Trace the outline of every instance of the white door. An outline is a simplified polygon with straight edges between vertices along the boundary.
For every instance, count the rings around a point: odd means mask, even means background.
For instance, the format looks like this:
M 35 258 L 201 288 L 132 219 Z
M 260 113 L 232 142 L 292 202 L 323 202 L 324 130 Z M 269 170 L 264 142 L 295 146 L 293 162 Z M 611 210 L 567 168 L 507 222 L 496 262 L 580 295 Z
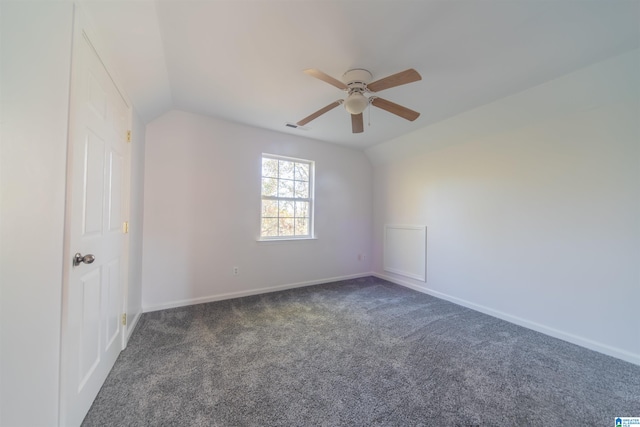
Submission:
M 72 69 L 68 187 L 66 246 L 66 273 L 63 300 L 61 383 L 61 426 L 77 426 L 81 423 L 123 347 L 123 316 L 125 304 L 128 241 L 124 226 L 128 213 L 129 148 L 127 138 L 131 114 L 130 109 L 114 83 L 85 33 L 81 32 L 74 46 L 74 61 Z M 76 253 L 80 262 L 74 265 L 73 260 Z

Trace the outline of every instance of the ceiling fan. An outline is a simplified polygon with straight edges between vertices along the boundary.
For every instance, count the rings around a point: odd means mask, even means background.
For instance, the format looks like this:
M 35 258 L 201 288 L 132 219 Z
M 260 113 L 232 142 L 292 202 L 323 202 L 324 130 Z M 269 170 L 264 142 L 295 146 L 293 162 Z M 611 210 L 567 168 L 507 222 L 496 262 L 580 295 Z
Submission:
M 334 78 L 321 71 L 314 69 L 308 69 L 303 72 L 349 93 L 347 97 L 336 101 L 317 111 L 296 123 L 298 126 L 302 126 L 340 105 L 344 104 L 346 110 L 351 114 L 352 128 L 352 133 L 360 133 L 364 131 L 363 120 L 363 112 L 369 104 L 382 109 L 412 122 L 419 117 L 420 113 L 374 95 L 366 96 L 364 94 L 376 93 L 383 90 L 421 80 L 420 74 L 415 69 L 409 69 L 372 82 L 372 74 L 366 69 L 352 69 L 344 73 L 341 81 Z

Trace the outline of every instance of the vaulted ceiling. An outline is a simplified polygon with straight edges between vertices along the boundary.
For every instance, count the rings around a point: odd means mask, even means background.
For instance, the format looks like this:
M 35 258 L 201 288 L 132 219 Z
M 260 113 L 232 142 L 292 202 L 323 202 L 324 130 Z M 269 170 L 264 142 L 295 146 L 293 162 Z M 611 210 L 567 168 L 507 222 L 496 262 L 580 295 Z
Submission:
M 545 82 L 598 61 L 640 47 L 640 0 L 461 0 L 449 1 L 257 0 L 203 1 L 173 0 L 87 1 L 82 3 L 140 116 L 147 122 L 174 108 L 259 127 L 359 148 L 365 148 Z M 364 112 L 365 132 L 353 135 L 349 114 L 340 106 L 309 123 L 306 130 L 287 128 L 286 123 L 294 123 L 345 95 L 341 90 L 301 72 L 314 67 L 338 79 L 351 68 L 368 68 L 375 80 L 412 67 L 422 75 L 421 81 L 385 90 L 379 96 L 422 113 L 416 121 L 410 122 L 372 106 Z

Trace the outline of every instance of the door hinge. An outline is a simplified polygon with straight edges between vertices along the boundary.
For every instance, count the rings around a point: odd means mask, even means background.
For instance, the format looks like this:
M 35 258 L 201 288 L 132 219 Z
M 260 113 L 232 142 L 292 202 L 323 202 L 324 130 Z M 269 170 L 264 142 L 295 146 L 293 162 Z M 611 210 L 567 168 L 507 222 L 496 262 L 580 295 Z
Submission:
M 123 232 L 124 234 L 128 234 L 129 232 L 129 225 L 128 221 L 123 223 Z
M 126 138 L 127 142 L 131 142 L 131 130 L 129 130 L 128 129 Z
M 122 325 L 125 326 L 127 325 L 127 314 L 125 313 L 123 314 L 122 315 Z

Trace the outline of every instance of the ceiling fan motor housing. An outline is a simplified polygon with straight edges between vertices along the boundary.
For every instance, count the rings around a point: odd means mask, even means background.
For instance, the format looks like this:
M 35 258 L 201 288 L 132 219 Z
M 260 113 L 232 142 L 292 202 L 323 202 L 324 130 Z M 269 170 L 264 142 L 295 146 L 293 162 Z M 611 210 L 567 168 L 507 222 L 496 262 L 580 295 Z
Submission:
M 350 88 L 359 88 L 363 91 L 367 84 L 371 82 L 372 78 L 372 74 L 368 70 L 362 69 L 353 69 L 344 73 L 342 77 L 343 82 Z

